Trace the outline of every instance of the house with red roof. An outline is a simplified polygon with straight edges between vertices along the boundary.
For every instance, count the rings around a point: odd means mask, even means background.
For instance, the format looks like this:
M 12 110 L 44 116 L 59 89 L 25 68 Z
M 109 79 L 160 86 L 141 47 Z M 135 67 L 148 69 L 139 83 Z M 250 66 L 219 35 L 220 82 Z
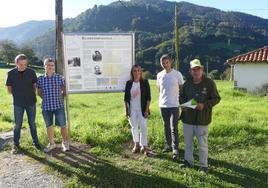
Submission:
M 231 58 L 226 61 L 227 64 L 231 65 L 234 83 L 234 87 L 236 88 L 245 89 L 246 91 L 253 92 L 257 92 L 265 86 L 265 85 L 268 86 L 268 45 L 263 47 L 247 53 L 236 56 Z

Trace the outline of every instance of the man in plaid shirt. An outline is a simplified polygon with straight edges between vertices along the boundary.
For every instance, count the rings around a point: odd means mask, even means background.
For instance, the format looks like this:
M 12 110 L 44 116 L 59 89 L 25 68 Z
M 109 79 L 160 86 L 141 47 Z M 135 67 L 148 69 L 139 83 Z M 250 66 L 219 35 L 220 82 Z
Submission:
M 57 147 L 54 141 L 53 124 L 53 116 L 55 116 L 55 125 L 61 127 L 61 133 L 63 140 L 62 145 L 62 149 L 65 153 L 65 151 L 69 150 L 68 136 L 67 132 L 66 123 L 66 118 L 64 108 L 64 97 L 66 93 L 65 87 L 65 83 L 64 78 L 60 75 L 55 73 L 55 65 L 54 61 L 50 58 L 44 60 L 45 74 L 39 77 L 37 81 L 38 94 L 42 99 L 42 112 L 44 120 L 46 124 L 47 131 L 49 143 L 47 147 L 44 150 L 44 152 L 48 152 Z

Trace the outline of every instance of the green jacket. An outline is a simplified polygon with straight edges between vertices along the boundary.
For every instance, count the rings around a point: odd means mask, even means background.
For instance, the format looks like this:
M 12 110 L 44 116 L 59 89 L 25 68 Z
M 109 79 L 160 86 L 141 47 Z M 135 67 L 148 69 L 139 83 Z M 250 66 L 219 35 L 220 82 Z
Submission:
M 212 107 L 219 103 L 221 99 L 217 90 L 216 85 L 213 80 L 209 79 L 210 78 L 203 77 L 203 78 L 202 82 L 198 84 L 194 84 L 192 79 L 187 80 L 183 85 L 182 89 L 180 93 L 180 104 L 184 103 L 192 99 L 194 99 L 199 103 L 204 103 L 204 109 L 200 111 L 195 109 L 188 108 L 181 113 L 181 117 L 180 117 L 183 123 L 195 125 L 207 125 L 211 122 L 212 118 Z

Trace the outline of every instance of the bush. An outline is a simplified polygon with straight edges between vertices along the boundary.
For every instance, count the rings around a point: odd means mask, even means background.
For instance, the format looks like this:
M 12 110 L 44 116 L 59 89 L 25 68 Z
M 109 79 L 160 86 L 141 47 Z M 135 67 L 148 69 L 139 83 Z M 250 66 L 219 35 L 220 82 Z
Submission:
M 259 88 L 257 90 L 258 95 L 263 96 L 268 96 L 268 83 L 264 84 Z
M 143 72 L 143 77 L 146 79 L 153 79 L 153 76 L 151 72 L 147 71 Z

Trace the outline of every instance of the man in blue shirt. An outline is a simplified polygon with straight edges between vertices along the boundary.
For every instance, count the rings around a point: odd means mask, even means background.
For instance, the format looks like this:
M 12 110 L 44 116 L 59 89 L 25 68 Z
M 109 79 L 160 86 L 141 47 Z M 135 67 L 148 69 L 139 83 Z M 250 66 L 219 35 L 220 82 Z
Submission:
M 64 108 L 64 97 L 66 93 L 65 86 L 65 81 L 61 75 L 55 73 L 55 65 L 54 61 L 50 58 L 44 60 L 45 75 L 39 76 L 37 83 L 38 90 L 38 94 L 42 99 L 42 112 L 44 120 L 46 125 L 49 143 L 47 147 L 43 151 L 48 152 L 57 147 L 54 141 L 53 124 L 53 116 L 55 116 L 55 124 L 61 128 L 61 133 L 63 140 L 62 145 L 62 149 L 65 153 L 65 151 L 69 150 L 68 136 L 67 132 L 66 123 L 66 118 Z
M 37 149 L 40 149 L 35 123 L 36 111 L 36 85 L 37 77 L 35 71 L 27 67 L 28 63 L 27 55 L 22 54 L 18 54 L 15 59 L 16 67 L 8 72 L 6 83 L 7 88 L 9 93 L 13 95 L 14 117 L 14 135 L 13 142 L 12 153 L 17 153 L 19 148 L 20 142 L 19 143 L 20 137 L 24 111 L 26 111 L 31 134 L 34 144 Z

